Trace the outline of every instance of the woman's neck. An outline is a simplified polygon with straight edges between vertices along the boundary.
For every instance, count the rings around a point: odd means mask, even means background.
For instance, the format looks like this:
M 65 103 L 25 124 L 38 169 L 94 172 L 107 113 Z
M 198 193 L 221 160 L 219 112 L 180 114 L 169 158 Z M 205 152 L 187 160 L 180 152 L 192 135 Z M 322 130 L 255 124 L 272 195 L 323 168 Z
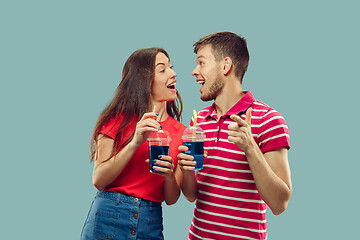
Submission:
M 158 115 L 156 120 L 160 122 L 165 121 L 167 119 L 168 115 L 166 108 L 166 102 L 157 102 L 152 104 L 153 107 L 156 106 L 155 112 L 158 113 L 160 114 Z

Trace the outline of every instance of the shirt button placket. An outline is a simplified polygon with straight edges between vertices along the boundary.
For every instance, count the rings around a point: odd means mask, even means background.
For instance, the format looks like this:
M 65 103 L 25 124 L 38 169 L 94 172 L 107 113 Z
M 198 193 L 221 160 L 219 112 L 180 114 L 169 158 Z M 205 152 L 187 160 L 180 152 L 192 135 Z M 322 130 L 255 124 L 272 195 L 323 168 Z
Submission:
M 216 135 L 217 133 L 215 143 L 217 143 L 219 139 L 220 129 L 220 123 L 221 119 L 220 118 L 217 122 L 217 131 Z

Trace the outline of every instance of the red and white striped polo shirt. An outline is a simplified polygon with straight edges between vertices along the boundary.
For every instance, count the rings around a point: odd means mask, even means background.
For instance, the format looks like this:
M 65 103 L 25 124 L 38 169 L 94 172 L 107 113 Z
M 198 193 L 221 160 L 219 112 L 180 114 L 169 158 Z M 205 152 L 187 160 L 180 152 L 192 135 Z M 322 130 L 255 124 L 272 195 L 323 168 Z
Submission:
M 251 239 L 267 239 L 266 203 L 261 199 L 254 181 L 245 153 L 233 143 L 228 141 L 228 125 L 234 122 L 229 115 L 241 113 L 241 118 L 245 119 L 246 110 L 251 106 L 252 110 L 251 125 L 253 137 L 263 153 L 281 147 L 290 148 L 288 128 L 284 119 L 278 112 L 265 104 L 256 100 L 249 90 L 225 115 L 218 119 L 215 111 L 214 104 L 202 110 L 198 113 L 197 123 L 204 131 L 206 135 L 204 146 L 209 155 L 204 161 L 204 169 L 198 172 L 198 197 L 195 207 L 194 216 L 189 234 L 189 239 L 224 239 L 228 240 Z

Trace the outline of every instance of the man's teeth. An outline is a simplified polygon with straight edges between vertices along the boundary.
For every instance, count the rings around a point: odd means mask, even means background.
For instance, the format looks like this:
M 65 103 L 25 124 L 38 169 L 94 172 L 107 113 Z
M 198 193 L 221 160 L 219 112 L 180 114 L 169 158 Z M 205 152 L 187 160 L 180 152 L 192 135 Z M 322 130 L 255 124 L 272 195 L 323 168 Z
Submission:
M 203 80 L 196 81 L 200 84 L 202 85 L 206 82 L 204 80 Z

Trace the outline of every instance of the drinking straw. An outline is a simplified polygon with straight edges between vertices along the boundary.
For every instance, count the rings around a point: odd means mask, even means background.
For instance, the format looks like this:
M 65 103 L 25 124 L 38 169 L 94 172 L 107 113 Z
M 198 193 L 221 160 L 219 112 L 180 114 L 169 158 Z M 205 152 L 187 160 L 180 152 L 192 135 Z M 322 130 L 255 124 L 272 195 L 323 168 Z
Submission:
M 161 155 L 165 156 L 166 155 L 168 154 L 165 154 L 165 149 L 162 147 L 160 147 L 161 153 Z M 154 105 L 153 110 L 152 112 L 155 113 L 156 109 L 156 105 Z M 156 117 L 153 117 L 154 120 L 156 120 Z M 160 140 L 159 142 L 161 142 Z
M 155 113 L 156 109 L 156 105 L 154 105 L 152 112 Z M 152 119 L 156 120 L 156 117 L 154 117 L 156 116 L 152 117 Z
M 195 142 L 196 140 L 196 132 L 197 116 L 197 111 L 196 113 L 195 109 L 193 109 L 193 119 L 194 117 L 193 124 L 192 138 L 192 142 Z

